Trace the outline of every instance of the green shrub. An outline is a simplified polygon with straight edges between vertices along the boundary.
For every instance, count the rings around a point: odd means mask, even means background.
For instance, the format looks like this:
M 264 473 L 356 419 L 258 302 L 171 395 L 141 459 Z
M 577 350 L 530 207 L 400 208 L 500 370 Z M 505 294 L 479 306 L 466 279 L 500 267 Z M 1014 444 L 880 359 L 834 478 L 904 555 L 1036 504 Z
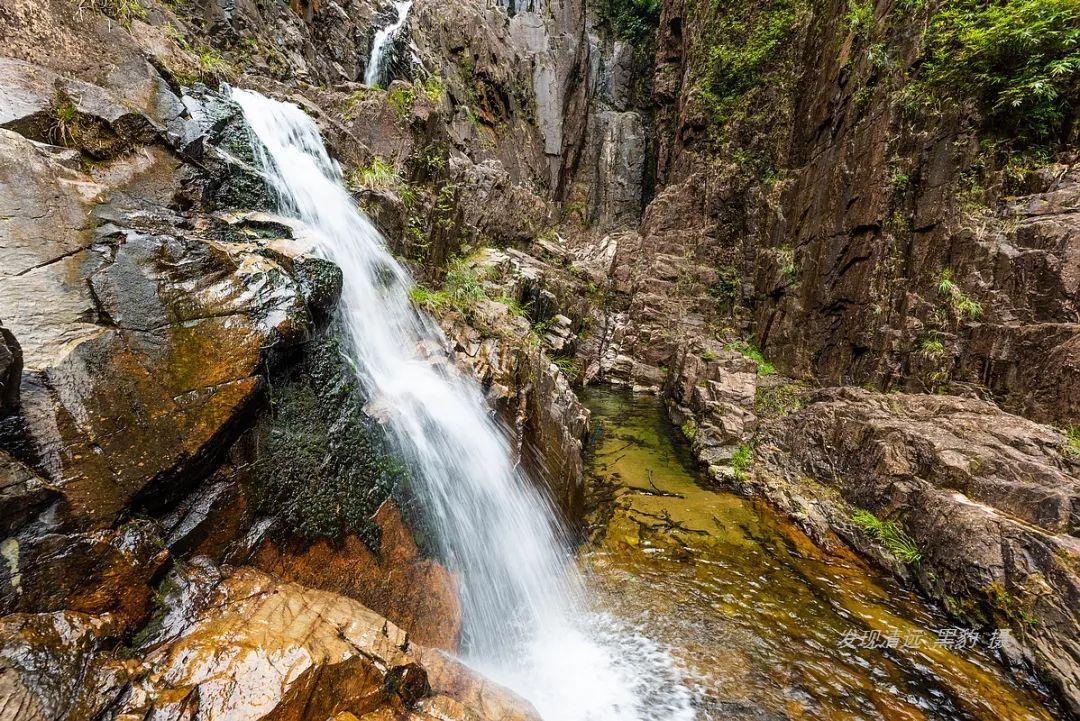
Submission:
M 753 466 L 753 451 L 749 444 L 743 443 L 738 446 L 730 459 L 729 464 L 733 471 L 734 479 L 741 481 L 746 481 L 749 477 L 749 473 Z
M 601 0 L 599 11 L 600 19 L 606 22 L 617 38 L 636 43 L 643 43 L 651 39 L 659 23 L 661 4 L 660 0 Z
M 921 552 L 913 539 L 905 533 L 899 525 L 893 521 L 882 521 L 869 511 L 858 509 L 852 516 L 852 523 L 870 538 L 884 547 L 896 558 L 903 563 L 908 564 L 918 563 L 921 559 Z
M 1075 0 L 1008 0 L 1001 2 L 982 0 L 958 0 L 946 3 L 932 16 L 926 38 L 926 57 L 921 74 L 930 87 L 942 91 L 943 98 L 957 91 L 976 100 L 983 109 L 992 128 L 1029 143 L 1040 144 L 1060 137 L 1073 121 L 1080 96 L 1080 4 Z
M 718 122 L 726 122 L 744 95 L 759 85 L 765 72 L 776 63 L 782 48 L 791 38 L 797 23 L 797 0 L 771 0 L 756 13 L 748 13 L 743 3 L 732 0 L 716 0 L 712 6 L 718 17 L 708 21 L 710 32 L 704 64 L 703 83 L 699 91 Z

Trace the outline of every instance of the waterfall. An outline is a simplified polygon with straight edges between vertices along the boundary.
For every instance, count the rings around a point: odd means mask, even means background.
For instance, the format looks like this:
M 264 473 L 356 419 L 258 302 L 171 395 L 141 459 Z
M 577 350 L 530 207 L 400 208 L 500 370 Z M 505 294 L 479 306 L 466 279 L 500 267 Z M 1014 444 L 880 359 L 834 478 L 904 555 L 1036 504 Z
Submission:
M 254 133 L 256 154 L 283 213 L 304 222 L 317 237 L 319 252 L 342 268 L 344 281 L 339 310 L 346 333 L 346 351 L 373 406 L 378 407 L 391 441 L 411 470 L 413 489 L 433 529 L 442 558 L 459 579 L 463 613 L 463 652 L 465 662 L 532 701 L 546 721 L 676 721 L 693 719 L 689 693 L 674 662 L 658 644 L 587 609 L 584 589 L 555 513 L 543 496 L 515 465 L 508 436 L 496 422 L 476 381 L 447 360 L 447 343 L 434 320 L 413 308 L 408 295 L 412 280 L 342 184 L 340 169 L 328 154 L 314 123 L 301 109 L 248 91 L 231 91 Z
M 397 16 L 394 22 L 376 32 L 373 42 L 371 55 L 365 72 L 364 83 L 370 87 L 376 87 L 384 76 L 384 68 L 390 47 L 394 41 L 396 34 L 404 24 L 414 0 L 395 0 L 394 5 Z

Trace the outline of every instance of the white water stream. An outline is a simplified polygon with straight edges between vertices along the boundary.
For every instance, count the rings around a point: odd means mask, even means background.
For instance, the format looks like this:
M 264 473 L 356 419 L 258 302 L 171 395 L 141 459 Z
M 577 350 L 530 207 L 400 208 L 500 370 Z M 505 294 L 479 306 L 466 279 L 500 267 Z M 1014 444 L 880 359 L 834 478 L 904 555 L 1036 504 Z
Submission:
M 393 4 L 398 18 L 389 25 L 376 31 L 373 42 L 371 55 L 365 71 L 364 84 L 373 87 L 378 85 L 384 74 L 384 67 L 389 49 L 394 41 L 396 34 L 405 23 L 414 0 L 398 0 Z
M 339 308 L 347 335 L 347 350 L 364 389 L 382 413 L 390 437 L 412 472 L 413 488 L 433 528 L 446 564 L 459 576 L 463 610 L 463 657 L 469 664 L 532 701 L 546 721 L 686 721 L 694 718 L 689 692 L 674 661 L 661 647 L 634 630 L 621 629 L 603 615 L 588 611 L 582 583 L 552 507 L 515 465 L 508 437 L 496 423 L 476 381 L 447 361 L 445 338 L 430 317 L 414 308 L 407 296 L 412 280 L 343 186 L 338 166 L 329 156 L 313 121 L 300 109 L 246 90 L 232 91 L 258 141 L 253 144 L 283 213 L 304 222 L 319 237 L 321 254 L 341 267 L 345 280 Z

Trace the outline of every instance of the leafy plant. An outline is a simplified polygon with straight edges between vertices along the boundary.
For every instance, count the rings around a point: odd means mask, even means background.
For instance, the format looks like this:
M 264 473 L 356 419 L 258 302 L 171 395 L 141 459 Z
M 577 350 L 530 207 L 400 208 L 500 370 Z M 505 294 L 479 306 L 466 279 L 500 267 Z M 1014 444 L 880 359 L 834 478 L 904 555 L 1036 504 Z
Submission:
M 416 98 L 416 87 L 409 85 L 405 85 L 397 84 L 387 91 L 386 99 L 388 104 L 396 111 L 399 116 L 406 117 L 411 110 Z
M 848 0 L 848 11 L 845 20 L 850 30 L 860 37 L 866 38 L 870 36 L 874 28 L 875 22 L 873 2 L 869 0 Z
M 753 450 L 748 444 L 744 443 L 738 446 L 730 459 L 729 464 L 733 471 L 734 478 L 739 481 L 746 481 L 749 477 L 749 473 L 753 466 Z
M 445 93 L 445 87 L 440 76 L 433 73 L 426 75 L 421 85 L 421 89 L 424 95 L 433 103 L 437 103 L 441 100 Z
M 410 291 L 410 298 L 417 305 L 423 307 L 433 313 L 439 314 L 451 308 L 464 313 L 472 306 L 481 301 L 489 298 L 483 286 L 486 274 L 475 266 L 468 258 L 457 258 L 450 262 L 442 287 L 436 292 L 416 285 Z
M 692 418 L 690 418 L 683 423 L 680 428 L 683 434 L 688 440 L 693 441 L 696 436 L 698 428 L 696 421 Z
M 870 538 L 881 545 L 900 561 L 906 564 L 915 564 L 921 560 L 921 552 L 913 539 L 905 533 L 895 521 L 882 521 L 869 511 L 858 509 L 852 516 L 852 523 Z
M 48 134 L 52 142 L 67 147 L 72 147 L 76 145 L 78 136 L 80 132 L 78 111 L 71 99 L 62 93 L 58 91 L 54 97 L 49 110 L 50 124 Z
M 722 16 L 709 24 L 712 31 L 705 60 L 704 81 L 699 92 L 718 122 L 726 122 L 744 95 L 759 85 L 765 70 L 774 64 L 783 45 L 788 42 L 796 26 L 798 17 L 796 0 L 773 0 L 764 5 L 757 13 L 749 14 L 730 0 L 718 0 L 713 6 Z
M 921 352 L 929 357 L 936 358 L 944 356 L 947 353 L 944 345 L 940 340 L 928 338 L 923 340 L 920 346 Z
M 931 19 L 926 38 L 927 51 L 922 73 L 928 86 L 944 94 L 959 92 L 976 100 L 985 112 L 992 127 L 1030 143 L 1045 143 L 1061 136 L 1072 123 L 1080 92 L 1080 4 L 1073 0 L 1009 0 L 1001 3 L 982 0 L 958 0 L 943 4 Z

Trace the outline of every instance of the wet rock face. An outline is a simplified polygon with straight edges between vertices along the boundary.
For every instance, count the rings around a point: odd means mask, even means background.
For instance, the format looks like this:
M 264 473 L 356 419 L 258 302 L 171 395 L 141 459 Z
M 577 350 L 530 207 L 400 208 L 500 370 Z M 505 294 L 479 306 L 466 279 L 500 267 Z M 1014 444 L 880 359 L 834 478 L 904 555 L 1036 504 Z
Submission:
M 537 718 L 528 703 L 485 681 L 449 658 L 414 644 L 402 630 L 350 598 L 278 580 L 248 567 L 223 574 L 205 559 L 196 558 L 184 571 L 170 575 L 168 591 L 162 594 L 152 631 L 134 638 L 139 654 L 108 650 L 116 631 L 109 618 L 70 612 L 10 615 L 0 620 L 0 696 L 4 719 L 93 719 L 108 706 L 114 718 L 289 719 L 330 718 L 339 715 L 391 714 L 393 718 L 510 721 L 530 721 Z
M 0 324 L 0 416 L 5 415 L 18 408 L 23 361 L 21 348 L 13 334 Z
M 6 612 L 70 610 L 90 614 L 112 613 L 119 629 L 138 624 L 147 610 L 153 577 L 166 561 L 164 530 L 152 522 L 119 525 L 120 515 L 161 511 L 189 492 L 218 463 L 257 405 L 265 364 L 306 338 L 335 303 L 342 279 L 336 268 L 306 254 L 312 246 L 285 226 L 267 234 L 264 221 L 208 215 L 221 204 L 233 175 L 256 178 L 241 162 L 251 150 L 234 105 L 206 91 L 181 103 L 145 61 L 142 70 L 156 89 L 143 106 L 118 100 L 111 90 L 57 75 L 31 63 L 3 60 L 0 134 L 0 212 L 4 217 L 0 257 L 3 380 L 0 413 L 19 412 L 5 427 L 6 448 L 20 459 L 3 454 L 4 565 L 0 566 L 0 604 Z M 229 202 L 257 204 L 266 194 L 260 179 L 257 194 L 227 193 Z M 196 151 L 205 163 L 196 168 L 182 161 Z
M 108 639 L 115 632 L 109 617 L 63 611 L 43 614 L 15 614 L 0 618 L 0 638 L 4 639 L 0 651 L 0 717 L 13 721 L 45 721 L 49 719 L 89 720 L 97 717 L 118 700 L 131 673 L 126 662 L 107 653 Z

